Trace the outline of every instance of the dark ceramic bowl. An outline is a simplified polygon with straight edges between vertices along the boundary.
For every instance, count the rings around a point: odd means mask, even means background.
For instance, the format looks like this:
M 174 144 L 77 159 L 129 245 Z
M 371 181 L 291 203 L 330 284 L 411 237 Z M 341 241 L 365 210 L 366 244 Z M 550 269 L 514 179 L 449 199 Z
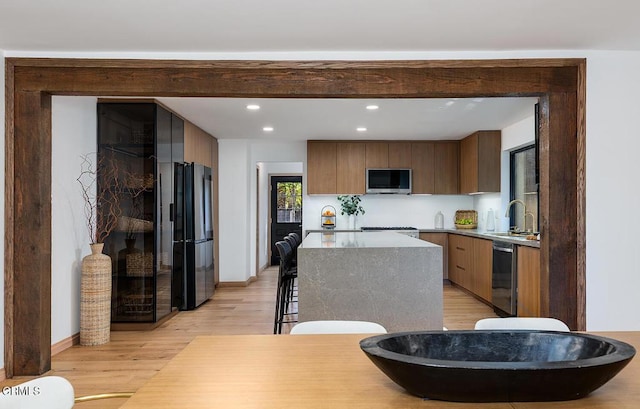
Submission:
M 465 402 L 549 401 L 571 400 L 583 397 L 604 384 L 616 375 L 635 356 L 635 350 L 631 345 L 615 340 L 587 334 L 549 331 L 481 331 L 416 332 L 393 333 L 365 338 L 360 343 L 361 348 L 379 369 L 395 382 L 412 394 L 429 399 Z

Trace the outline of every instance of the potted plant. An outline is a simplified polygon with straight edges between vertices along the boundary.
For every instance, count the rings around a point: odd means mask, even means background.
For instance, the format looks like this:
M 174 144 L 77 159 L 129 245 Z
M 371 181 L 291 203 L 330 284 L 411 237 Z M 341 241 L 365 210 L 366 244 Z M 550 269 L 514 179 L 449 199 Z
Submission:
M 349 216 L 349 229 L 355 229 L 356 221 L 356 217 L 360 214 L 365 214 L 365 210 L 360 204 L 361 200 L 360 196 L 356 195 L 339 195 L 337 198 L 340 203 L 341 207 L 341 215 L 345 215 L 345 214 Z

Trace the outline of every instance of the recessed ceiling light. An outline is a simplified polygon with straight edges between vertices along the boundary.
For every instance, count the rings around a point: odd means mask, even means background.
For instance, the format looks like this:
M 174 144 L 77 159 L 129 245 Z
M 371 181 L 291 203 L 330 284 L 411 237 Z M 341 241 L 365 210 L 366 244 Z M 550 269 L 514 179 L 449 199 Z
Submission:
M 263 126 L 263 131 L 267 132 L 271 132 L 275 129 L 274 128 L 269 126 L 265 126 L 264 128 Z
M 379 106 L 377 105 L 367 105 L 366 108 L 368 110 L 375 110 L 379 109 Z
M 250 104 L 245 107 L 249 110 L 259 110 L 260 108 L 260 106 L 256 104 Z
M 366 132 L 367 130 L 367 128 L 365 127 L 359 127 L 355 129 L 359 132 Z

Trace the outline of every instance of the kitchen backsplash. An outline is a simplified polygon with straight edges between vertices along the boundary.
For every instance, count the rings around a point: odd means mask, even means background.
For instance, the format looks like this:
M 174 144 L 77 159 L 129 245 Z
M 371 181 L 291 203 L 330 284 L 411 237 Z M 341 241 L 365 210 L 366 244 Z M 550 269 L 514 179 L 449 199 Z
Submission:
M 439 210 L 444 214 L 444 228 L 454 228 L 454 217 L 456 210 L 467 210 L 474 209 L 474 196 L 454 195 L 361 195 L 361 204 L 366 214 L 357 216 L 357 227 L 366 226 L 408 226 L 427 229 L 434 228 L 435 216 Z M 337 211 L 336 225 L 338 229 L 348 227 L 348 217 L 340 215 L 340 206 L 336 195 L 320 196 L 304 196 L 303 213 L 303 229 L 317 229 L 321 228 L 320 216 L 322 208 L 326 205 L 333 205 Z M 499 203 L 499 194 L 496 199 Z

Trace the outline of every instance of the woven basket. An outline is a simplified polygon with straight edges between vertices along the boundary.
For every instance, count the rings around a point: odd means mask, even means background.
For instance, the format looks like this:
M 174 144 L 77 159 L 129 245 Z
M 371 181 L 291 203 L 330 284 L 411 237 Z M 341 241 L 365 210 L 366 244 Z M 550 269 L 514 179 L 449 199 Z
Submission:
M 153 253 L 134 253 L 126 255 L 126 275 L 132 277 L 149 277 L 153 275 Z
M 456 229 L 473 229 L 477 228 L 477 211 L 473 210 L 458 210 L 455 214 L 454 220 L 455 225 Z M 471 224 L 459 224 L 455 223 L 458 219 L 470 219 L 474 222 Z

